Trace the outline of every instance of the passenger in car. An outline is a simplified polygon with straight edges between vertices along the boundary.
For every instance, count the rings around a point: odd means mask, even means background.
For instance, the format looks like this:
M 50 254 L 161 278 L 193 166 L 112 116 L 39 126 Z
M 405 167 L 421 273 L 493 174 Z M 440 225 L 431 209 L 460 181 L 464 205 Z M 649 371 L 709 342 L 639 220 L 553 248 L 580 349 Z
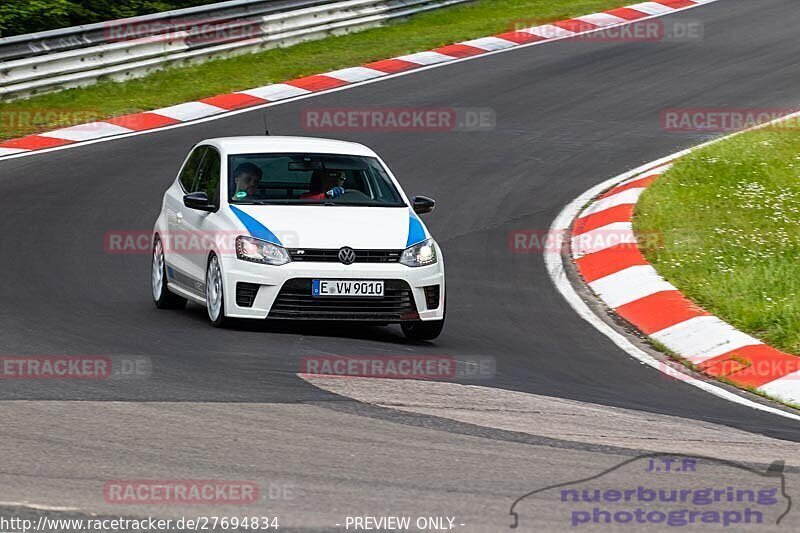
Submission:
M 344 171 L 328 170 L 329 171 L 315 170 L 312 174 L 310 182 L 310 191 L 300 196 L 301 199 L 306 199 L 323 200 L 327 198 L 336 198 L 342 195 L 345 191 L 343 185 L 346 178 Z

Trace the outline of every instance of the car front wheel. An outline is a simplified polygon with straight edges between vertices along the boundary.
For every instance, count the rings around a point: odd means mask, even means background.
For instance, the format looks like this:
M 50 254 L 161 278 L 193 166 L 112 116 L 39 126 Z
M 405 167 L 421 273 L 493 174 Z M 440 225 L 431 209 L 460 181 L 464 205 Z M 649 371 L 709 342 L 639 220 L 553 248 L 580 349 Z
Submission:
M 229 321 L 225 315 L 223 280 L 219 261 L 216 255 L 212 254 L 208 262 L 206 278 L 206 305 L 209 318 L 212 324 L 216 327 L 225 327 Z
M 441 320 L 427 321 L 419 321 L 405 322 L 401 323 L 401 328 L 405 336 L 410 340 L 433 340 L 440 336 L 444 326 L 445 319 L 444 316 Z

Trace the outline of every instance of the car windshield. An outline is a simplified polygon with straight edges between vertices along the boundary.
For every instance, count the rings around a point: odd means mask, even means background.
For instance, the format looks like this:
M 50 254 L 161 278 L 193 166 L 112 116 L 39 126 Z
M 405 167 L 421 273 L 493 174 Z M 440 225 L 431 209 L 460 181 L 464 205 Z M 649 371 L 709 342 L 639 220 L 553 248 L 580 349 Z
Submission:
M 238 154 L 229 156 L 229 202 L 233 204 L 324 205 L 338 205 L 400 207 L 406 206 L 398 190 L 377 158 L 347 155 L 317 154 Z

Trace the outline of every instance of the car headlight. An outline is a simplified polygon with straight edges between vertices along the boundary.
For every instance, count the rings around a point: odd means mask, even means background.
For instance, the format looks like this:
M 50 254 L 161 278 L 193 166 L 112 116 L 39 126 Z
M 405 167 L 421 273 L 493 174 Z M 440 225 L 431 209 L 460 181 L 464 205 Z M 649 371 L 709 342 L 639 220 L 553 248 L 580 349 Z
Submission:
M 237 258 L 246 261 L 278 266 L 291 262 L 291 258 L 286 249 L 280 246 L 255 238 L 243 236 L 236 237 L 236 250 Z
M 433 239 L 428 239 L 404 250 L 400 259 L 400 263 L 412 267 L 417 267 L 431 265 L 438 261 L 435 245 Z

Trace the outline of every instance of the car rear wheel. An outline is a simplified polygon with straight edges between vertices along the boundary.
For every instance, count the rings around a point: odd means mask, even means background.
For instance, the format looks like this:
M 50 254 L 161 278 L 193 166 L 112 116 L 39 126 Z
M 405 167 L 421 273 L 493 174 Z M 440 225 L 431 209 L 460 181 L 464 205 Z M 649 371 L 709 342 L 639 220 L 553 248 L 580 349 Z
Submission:
M 224 327 L 231 321 L 225 316 L 224 295 L 223 280 L 219 261 L 216 255 L 212 254 L 208 262 L 206 278 L 206 303 L 209 319 L 214 327 Z
M 187 300 L 169 291 L 167 287 L 166 266 L 163 246 L 160 239 L 156 238 L 153 249 L 153 254 L 151 272 L 151 282 L 152 294 L 156 307 L 160 309 L 177 309 L 182 308 L 186 305 Z

